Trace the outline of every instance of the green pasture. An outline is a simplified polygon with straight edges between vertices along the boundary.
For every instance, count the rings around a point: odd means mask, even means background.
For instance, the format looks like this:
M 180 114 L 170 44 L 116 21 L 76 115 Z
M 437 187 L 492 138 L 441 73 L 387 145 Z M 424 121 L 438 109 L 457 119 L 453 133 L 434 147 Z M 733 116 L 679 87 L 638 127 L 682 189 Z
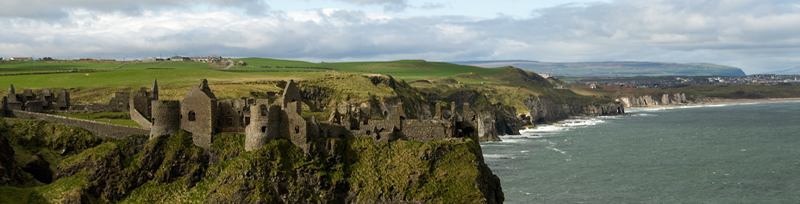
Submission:
M 198 62 L 138 62 L 134 63 L 128 63 L 120 67 L 120 70 L 127 70 L 148 69 L 183 69 L 188 68 L 201 69 L 208 68 L 213 64 Z
M 11 61 L 6 62 L 0 62 L 0 73 L 8 73 L 47 72 L 54 71 L 71 70 L 75 69 L 79 70 L 88 69 L 111 69 L 116 68 L 123 64 L 122 62 L 49 62 L 41 61 L 33 62 Z
M 320 73 L 301 73 L 301 74 L 289 72 L 229 72 L 207 69 L 136 69 L 132 70 L 125 70 L 102 72 L 80 73 L 62 73 L 52 74 L 30 75 L 0 76 L 0 86 L 7 87 L 11 84 L 21 88 L 40 88 L 63 87 L 107 87 L 111 88 L 118 87 L 149 87 L 152 83 L 153 79 L 157 79 L 159 84 L 182 85 L 197 84 L 201 78 L 205 78 L 212 82 L 237 82 L 289 78 L 296 76 L 300 78 L 320 76 Z
M 87 87 L 136 87 L 149 86 L 155 78 L 160 84 L 179 85 L 185 85 L 196 84 L 200 78 L 205 78 L 212 82 L 238 82 L 274 80 L 289 78 L 303 79 L 320 77 L 335 71 L 331 70 L 300 68 L 274 68 L 287 66 L 300 67 L 320 67 L 331 68 L 338 72 L 352 72 L 356 73 L 389 75 L 408 81 L 423 79 L 443 77 L 454 77 L 471 72 L 481 76 L 489 76 L 505 72 L 506 68 L 497 68 L 491 69 L 437 62 L 427 62 L 420 60 L 406 60 L 387 62 L 355 62 L 333 63 L 317 63 L 259 58 L 245 58 L 237 60 L 248 62 L 247 66 L 235 66 L 229 70 L 223 70 L 207 69 L 210 65 L 206 63 L 194 62 L 166 62 L 130 63 L 123 65 L 119 63 L 62 63 L 66 64 L 75 64 L 86 69 L 104 67 L 121 67 L 112 71 L 19 75 L 7 76 L 0 76 L 0 86 L 5 87 L 11 84 L 21 88 Z M 9 73 L 14 63 L 0 64 L 0 73 Z M 479 83 L 486 80 L 480 79 L 459 79 L 471 83 Z M 23 62 L 28 64 L 23 66 L 28 66 L 33 62 Z M 273 68 L 264 68 L 260 66 L 268 66 Z M 75 66 L 61 66 L 70 68 Z
M 304 67 L 302 68 L 283 68 L 286 69 L 307 70 L 311 67 L 330 68 L 339 71 L 367 74 L 377 74 L 388 75 L 408 81 L 412 81 L 422 79 L 444 77 L 451 77 L 472 72 L 482 76 L 488 76 L 500 73 L 505 72 L 506 68 L 496 68 L 490 69 L 473 66 L 459 65 L 440 62 L 429 62 L 422 60 L 405 60 L 382 62 L 353 62 L 315 63 L 300 61 L 283 60 L 260 58 L 244 58 L 235 60 L 247 62 L 247 67 L 236 66 L 231 69 L 256 70 L 270 70 L 279 67 Z

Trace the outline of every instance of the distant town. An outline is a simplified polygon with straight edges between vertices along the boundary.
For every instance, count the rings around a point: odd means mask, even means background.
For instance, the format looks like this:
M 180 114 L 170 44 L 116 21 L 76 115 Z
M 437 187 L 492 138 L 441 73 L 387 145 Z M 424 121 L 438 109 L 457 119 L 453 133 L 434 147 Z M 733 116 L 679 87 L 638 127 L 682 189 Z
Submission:
M 222 62 L 225 58 L 221 57 L 223 56 L 214 55 L 213 54 L 206 57 L 189 57 L 177 55 L 172 57 L 165 58 L 159 57 L 146 57 L 139 59 L 134 59 L 130 61 L 152 62 L 159 61 L 189 61 L 211 63 L 215 63 Z M 36 61 L 57 62 L 115 62 L 118 60 L 112 59 L 97 59 L 89 58 L 63 59 L 55 59 L 51 57 L 46 57 L 35 59 L 32 57 L 14 57 L 4 58 L 0 57 L 0 61 Z
M 713 85 L 736 84 L 763 85 L 800 84 L 800 75 L 786 75 L 764 74 L 753 75 L 740 77 L 730 76 L 686 76 L 672 77 L 668 76 L 652 77 L 592 77 L 580 78 L 576 80 L 564 80 L 568 84 L 575 84 L 586 85 L 595 88 L 599 86 L 616 85 L 626 88 L 647 88 L 668 87 L 684 85 Z

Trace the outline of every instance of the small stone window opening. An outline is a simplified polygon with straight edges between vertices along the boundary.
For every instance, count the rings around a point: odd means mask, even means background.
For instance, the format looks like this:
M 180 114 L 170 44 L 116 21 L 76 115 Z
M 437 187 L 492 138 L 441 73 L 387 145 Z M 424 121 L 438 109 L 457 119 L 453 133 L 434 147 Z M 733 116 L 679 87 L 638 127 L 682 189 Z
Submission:
M 366 132 L 367 135 L 370 135 L 371 133 L 370 129 L 369 131 L 368 129 Z
M 262 126 L 261 128 L 261 132 L 264 133 L 266 132 L 267 127 L 266 126 Z
M 188 115 L 187 113 L 188 117 L 187 115 L 189 121 L 194 121 L 196 120 L 195 116 L 196 118 L 196 115 L 194 111 L 189 111 Z
M 295 134 L 299 134 L 300 129 L 299 126 L 296 125 L 294 129 L 295 130 Z
M 266 105 L 262 105 L 264 104 L 260 105 L 260 112 L 261 116 L 267 116 L 268 109 L 267 109 Z

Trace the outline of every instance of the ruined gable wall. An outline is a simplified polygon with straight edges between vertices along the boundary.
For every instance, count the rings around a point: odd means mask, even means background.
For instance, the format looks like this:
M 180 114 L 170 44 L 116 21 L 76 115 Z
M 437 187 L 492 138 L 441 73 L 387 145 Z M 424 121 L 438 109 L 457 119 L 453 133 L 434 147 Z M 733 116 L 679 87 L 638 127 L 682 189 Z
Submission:
M 287 103 L 285 114 L 282 126 L 287 128 L 282 128 L 283 131 L 281 135 L 286 136 L 297 146 L 303 148 L 301 149 L 306 149 L 307 145 L 307 142 L 317 138 L 310 138 L 307 132 L 308 125 L 306 121 L 295 111 L 299 109 L 300 102 L 297 101 Z
M 120 92 L 116 92 L 114 97 L 109 100 L 108 106 L 108 110 L 112 112 L 123 112 L 128 111 L 130 103 L 130 94 L 128 93 Z
M 194 143 L 198 146 L 205 148 L 209 148 L 212 141 L 212 137 L 215 125 L 218 118 L 215 112 L 217 103 L 216 99 L 211 98 L 198 87 L 198 85 L 194 85 L 191 90 L 180 104 L 181 113 L 182 117 L 181 122 L 181 128 L 193 134 Z
M 140 113 L 144 116 L 151 116 L 150 101 L 147 95 L 146 89 L 141 87 L 139 91 L 135 91 L 131 93 L 130 100 L 129 105 L 130 103 L 131 108 L 134 108 Z
M 105 123 L 93 121 L 66 117 L 46 114 L 29 112 L 16 110 L 12 110 L 12 115 L 18 118 L 29 119 L 35 119 L 83 128 L 93 133 L 95 136 L 118 139 L 123 139 L 130 135 L 148 135 L 150 131 L 146 129 L 134 127 Z

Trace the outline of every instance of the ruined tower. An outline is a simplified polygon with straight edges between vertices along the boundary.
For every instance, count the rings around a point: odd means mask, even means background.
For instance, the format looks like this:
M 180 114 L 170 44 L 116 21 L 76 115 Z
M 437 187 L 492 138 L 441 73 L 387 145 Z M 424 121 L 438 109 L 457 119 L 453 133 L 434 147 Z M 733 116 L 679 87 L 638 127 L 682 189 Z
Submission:
M 170 101 L 166 100 L 162 101 L 157 100 L 151 102 L 152 106 L 152 125 L 150 135 L 150 139 L 163 135 L 170 135 L 175 132 L 181 128 L 181 122 L 180 101 Z
M 302 99 L 298 88 L 297 87 L 296 83 L 292 80 L 290 79 L 287 84 L 284 90 L 284 92 L 281 99 L 279 100 L 281 104 L 281 107 L 285 109 L 283 110 L 290 111 L 286 109 L 288 104 L 295 101 L 300 102 Z M 301 106 L 297 106 L 293 111 L 297 112 L 299 115 L 301 112 Z
M 10 84 L 10 86 L 8 90 L 8 95 L 7 100 L 10 102 L 16 102 L 18 101 L 17 98 L 13 84 Z
M 257 149 L 275 139 L 280 138 L 281 111 L 282 113 L 281 107 L 278 105 L 269 106 L 265 104 L 255 104 L 250 106 L 251 122 L 245 129 L 246 138 L 245 145 L 245 150 L 249 151 Z
M 70 105 L 70 98 L 69 94 L 66 90 L 62 89 L 59 93 L 56 99 L 56 109 L 62 110 L 66 110 L 69 109 Z

